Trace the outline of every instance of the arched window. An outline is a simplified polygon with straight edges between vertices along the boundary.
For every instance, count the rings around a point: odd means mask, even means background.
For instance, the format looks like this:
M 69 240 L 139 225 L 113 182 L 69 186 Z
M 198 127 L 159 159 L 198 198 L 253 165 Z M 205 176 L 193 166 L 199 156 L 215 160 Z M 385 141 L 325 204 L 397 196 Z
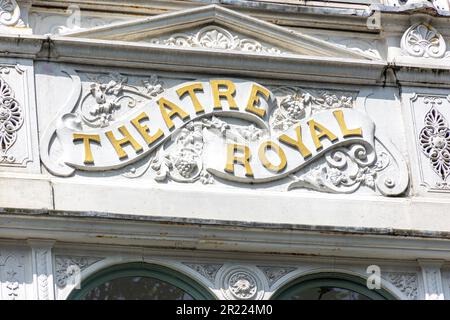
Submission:
M 367 287 L 364 279 L 357 277 L 344 274 L 330 273 L 321 273 L 302 277 L 290 283 L 279 290 L 275 293 L 272 299 L 283 300 L 373 300 L 396 299 L 389 293 L 382 289 L 378 289 L 372 290 Z
M 70 294 L 69 299 L 80 300 L 206 300 L 215 298 L 204 287 L 188 277 L 176 271 L 161 266 L 144 263 L 131 263 L 129 264 L 117 265 L 101 271 L 89 277 L 81 283 L 80 289 L 76 289 Z

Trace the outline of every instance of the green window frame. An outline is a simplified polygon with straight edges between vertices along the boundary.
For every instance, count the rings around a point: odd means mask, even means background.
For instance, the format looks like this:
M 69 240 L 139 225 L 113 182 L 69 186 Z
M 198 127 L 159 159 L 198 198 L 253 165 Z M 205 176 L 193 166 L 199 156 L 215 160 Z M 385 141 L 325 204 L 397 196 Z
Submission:
M 148 277 L 157 279 L 168 283 L 177 287 L 193 297 L 196 300 L 214 300 L 216 299 L 208 289 L 193 279 L 179 272 L 163 266 L 141 262 L 136 262 L 112 266 L 99 271 L 90 276 L 81 283 L 80 289 L 74 289 L 69 296 L 67 300 L 80 300 L 89 292 L 93 289 L 105 283 L 105 282 L 124 277 Z
M 320 273 L 318 274 L 313 274 L 301 277 L 291 282 L 277 290 L 271 299 L 274 300 L 286 300 L 293 295 L 312 288 L 321 287 L 332 287 L 350 290 L 363 295 L 373 300 L 395 300 L 395 297 L 384 289 L 376 289 L 372 290 L 367 288 L 365 279 L 355 276 L 345 274 L 333 273 Z

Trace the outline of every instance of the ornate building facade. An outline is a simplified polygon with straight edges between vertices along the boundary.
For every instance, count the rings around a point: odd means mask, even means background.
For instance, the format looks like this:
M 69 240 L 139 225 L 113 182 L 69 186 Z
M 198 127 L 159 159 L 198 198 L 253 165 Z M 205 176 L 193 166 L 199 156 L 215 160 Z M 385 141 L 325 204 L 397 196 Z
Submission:
M 399 0 L 297 1 L 292 0 L 80 1 L 0 0 L 0 299 L 215 299 L 238 300 L 299 299 L 450 299 L 450 9 L 448 1 Z

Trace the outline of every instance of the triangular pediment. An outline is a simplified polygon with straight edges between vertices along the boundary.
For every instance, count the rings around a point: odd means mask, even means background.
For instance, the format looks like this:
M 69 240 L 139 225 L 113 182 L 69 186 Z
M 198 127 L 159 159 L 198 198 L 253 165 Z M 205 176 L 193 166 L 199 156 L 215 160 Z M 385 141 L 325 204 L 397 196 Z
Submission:
M 371 56 L 344 48 L 313 37 L 296 32 L 256 18 L 215 5 L 210 5 L 197 8 L 169 13 L 137 20 L 127 21 L 65 34 L 64 37 L 71 37 L 139 43 L 150 45 L 213 50 L 222 50 L 273 55 L 302 55 L 320 57 L 348 58 L 352 59 L 373 60 Z

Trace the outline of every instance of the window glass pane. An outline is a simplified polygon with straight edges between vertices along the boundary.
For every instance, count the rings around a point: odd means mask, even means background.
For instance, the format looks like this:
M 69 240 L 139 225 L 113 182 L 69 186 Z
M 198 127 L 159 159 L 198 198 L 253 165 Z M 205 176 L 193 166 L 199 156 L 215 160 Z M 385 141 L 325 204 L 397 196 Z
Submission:
M 135 277 L 124 277 L 111 280 L 104 283 L 90 290 L 83 298 L 83 300 L 193 300 L 193 297 L 182 290 L 171 284 L 154 278 L 134 276 Z
M 288 299 L 293 300 L 370 300 L 368 297 L 357 292 L 346 289 L 334 287 L 327 287 L 315 287 L 302 290 L 291 295 Z

